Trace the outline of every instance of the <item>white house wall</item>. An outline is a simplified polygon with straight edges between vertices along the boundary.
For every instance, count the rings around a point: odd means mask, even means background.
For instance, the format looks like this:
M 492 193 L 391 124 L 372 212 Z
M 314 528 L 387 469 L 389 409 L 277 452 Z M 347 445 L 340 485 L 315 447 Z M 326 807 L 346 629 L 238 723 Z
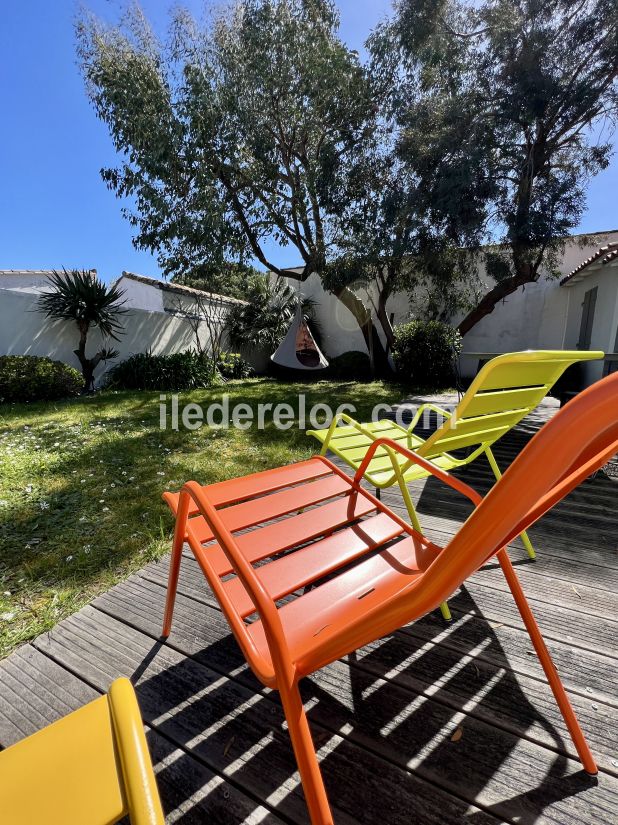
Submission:
M 576 349 L 579 340 L 584 298 L 586 291 L 598 288 L 593 321 L 590 349 L 612 352 L 615 344 L 618 306 L 618 261 L 608 265 L 593 265 L 590 270 L 584 270 L 585 276 L 572 285 L 563 287 L 563 292 L 569 292 L 569 309 L 567 317 L 565 340 L 565 348 Z M 603 373 L 603 362 L 592 362 L 585 365 L 586 384 L 601 378 Z

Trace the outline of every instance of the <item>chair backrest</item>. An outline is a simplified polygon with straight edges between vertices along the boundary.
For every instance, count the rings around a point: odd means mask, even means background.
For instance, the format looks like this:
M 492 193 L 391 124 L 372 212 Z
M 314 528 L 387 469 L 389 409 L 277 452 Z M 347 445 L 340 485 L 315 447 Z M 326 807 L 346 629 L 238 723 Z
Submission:
M 618 373 L 599 381 L 581 393 L 544 425 L 508 468 L 502 477 L 479 504 L 461 528 L 428 569 L 423 584 L 434 593 L 437 605 L 492 555 L 506 545 L 618 452 Z
M 12 746 L 0 753 L 0 807 L 2 821 L 16 825 L 30 825 L 43 822 L 47 825 L 106 825 L 117 822 L 128 814 L 132 825 L 164 825 L 164 819 L 135 694 L 129 680 L 119 679 L 112 684 L 109 694 L 94 701 Z
M 479 372 L 462 399 L 452 417 L 434 432 L 417 451 L 420 455 L 429 458 L 466 447 L 485 445 L 489 446 L 506 433 L 539 404 L 567 368 L 577 362 L 604 358 L 604 353 L 600 351 L 524 351 L 498 356 L 487 363 Z

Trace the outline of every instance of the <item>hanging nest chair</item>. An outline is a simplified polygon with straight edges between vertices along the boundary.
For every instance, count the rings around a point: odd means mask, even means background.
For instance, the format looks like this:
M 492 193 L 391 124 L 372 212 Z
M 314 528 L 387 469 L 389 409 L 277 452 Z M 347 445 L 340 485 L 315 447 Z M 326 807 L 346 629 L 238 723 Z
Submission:
M 328 367 L 328 361 L 320 350 L 303 315 L 302 309 L 299 305 L 287 333 L 277 349 L 271 356 L 271 360 L 278 365 L 289 369 L 302 370 L 318 370 Z

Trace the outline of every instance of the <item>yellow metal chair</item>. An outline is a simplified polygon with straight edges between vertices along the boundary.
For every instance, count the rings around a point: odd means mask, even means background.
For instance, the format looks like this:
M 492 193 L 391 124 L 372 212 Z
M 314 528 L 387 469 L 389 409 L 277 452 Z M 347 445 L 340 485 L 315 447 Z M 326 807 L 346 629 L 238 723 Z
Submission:
M 138 705 L 132 685 L 127 679 L 121 678 L 112 683 L 109 693 L 12 746 L 0 753 L 0 820 L 10 825 L 110 825 L 128 815 L 132 825 L 164 825 L 164 819 Z
M 438 467 L 448 471 L 469 464 L 482 454 L 486 456 L 497 481 L 502 475 L 490 447 L 536 407 L 568 367 L 578 362 L 601 359 L 605 356 L 602 351 L 525 351 L 501 355 L 491 360 L 481 369 L 454 411 L 450 412 L 430 403 L 420 406 L 407 429 L 390 420 L 360 423 L 344 413 L 337 414 L 328 429 L 310 430 L 306 433 L 322 442 L 322 456 L 329 449 L 355 470 L 359 468 L 370 445 L 378 438 L 389 438 L 429 460 Z M 421 529 L 406 483 L 427 477 L 430 473 L 401 454 L 396 457 L 379 448 L 363 476 L 378 490 L 399 484 L 413 527 Z M 446 419 L 426 441 L 413 432 L 427 409 Z M 535 552 L 525 531 L 521 537 L 529 556 L 535 559 Z M 445 618 L 449 618 L 448 608 L 444 604 L 442 611 Z M 453 453 L 464 449 L 469 451 L 463 455 Z

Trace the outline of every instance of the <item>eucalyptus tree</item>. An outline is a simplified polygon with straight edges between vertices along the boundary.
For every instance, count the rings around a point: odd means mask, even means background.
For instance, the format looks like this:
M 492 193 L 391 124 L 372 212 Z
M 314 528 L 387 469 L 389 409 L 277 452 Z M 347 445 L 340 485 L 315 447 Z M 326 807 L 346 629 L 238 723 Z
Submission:
M 125 211 L 136 230 L 135 245 L 156 251 L 163 270 L 170 274 L 222 265 L 228 259 L 254 259 L 277 275 L 286 274 L 272 259 L 273 243 L 293 249 L 306 270 L 323 276 L 336 248 L 332 216 L 328 208 L 330 192 L 361 145 L 375 129 L 377 116 L 371 83 L 357 56 L 337 37 L 338 15 L 332 0 L 238 0 L 230 9 L 216 13 L 202 29 L 185 11 L 175 13 L 166 45 L 161 45 L 142 16 L 134 11 L 118 26 L 107 27 L 90 15 L 82 16 L 77 27 L 79 53 L 88 93 L 98 115 L 108 126 L 115 146 L 123 159 L 118 167 L 102 171 L 104 179 L 119 196 L 132 198 L 134 206 Z M 348 284 L 333 284 L 334 292 L 355 317 L 369 347 L 382 346 L 367 318 L 367 306 Z
M 462 334 L 468 331 L 504 298 L 526 284 L 537 281 L 543 272 L 555 273 L 565 237 L 576 227 L 584 210 L 586 186 L 591 177 L 607 166 L 612 152 L 611 136 L 618 112 L 618 0 L 398 0 L 395 18 L 374 35 L 373 50 L 386 61 L 398 56 L 399 79 L 393 96 L 399 127 L 399 153 L 417 179 L 422 212 L 447 235 L 464 227 L 480 239 L 500 241 L 486 257 L 487 269 L 496 281 L 458 325 Z

